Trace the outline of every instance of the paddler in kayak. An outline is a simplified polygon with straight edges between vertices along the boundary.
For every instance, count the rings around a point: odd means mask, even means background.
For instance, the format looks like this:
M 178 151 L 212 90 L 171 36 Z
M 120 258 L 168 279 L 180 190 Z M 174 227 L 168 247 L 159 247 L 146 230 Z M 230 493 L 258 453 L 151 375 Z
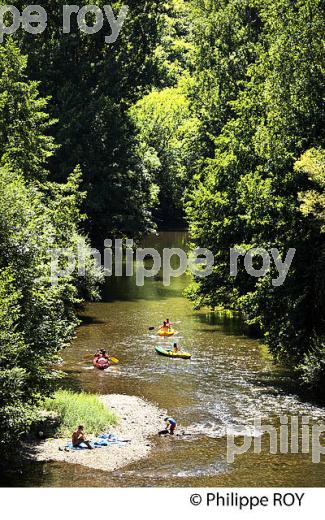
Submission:
M 97 350 L 94 357 L 98 359 L 105 359 L 110 363 L 111 363 L 111 359 L 108 353 L 104 349 L 101 349 Z
M 105 351 L 107 350 L 101 349 L 101 356 L 105 358 L 106 359 L 107 359 L 110 363 L 111 359 L 108 352 Z
M 166 417 L 164 420 L 166 424 L 166 428 L 158 433 L 160 434 L 158 435 L 165 435 L 167 434 L 174 435 L 175 430 L 177 425 L 176 420 L 171 417 Z
M 88 448 L 89 449 L 93 449 L 93 448 L 90 444 L 90 442 L 86 439 L 84 430 L 84 426 L 80 425 L 77 430 L 73 433 L 72 438 L 72 444 L 75 448 L 80 446 L 80 444 L 84 443 Z
M 166 320 L 166 325 L 168 328 L 168 329 L 172 328 L 173 325 L 170 321 L 168 317 Z
M 164 320 L 162 325 L 160 326 L 158 330 L 167 330 L 167 320 Z
M 173 326 L 174 325 L 170 322 L 169 318 L 168 318 L 164 320 L 162 325 L 159 328 L 159 330 L 167 331 L 167 332 L 171 330 Z
M 172 350 L 174 354 L 175 352 L 175 354 L 179 352 L 181 352 L 181 350 L 178 345 L 179 344 L 175 343 L 173 344 L 173 348 Z

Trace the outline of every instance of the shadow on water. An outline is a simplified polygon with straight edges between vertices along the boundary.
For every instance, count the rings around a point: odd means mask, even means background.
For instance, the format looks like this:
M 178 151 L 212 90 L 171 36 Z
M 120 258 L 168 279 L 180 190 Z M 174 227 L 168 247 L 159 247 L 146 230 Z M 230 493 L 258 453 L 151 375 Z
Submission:
M 240 319 L 239 315 L 235 313 L 231 314 L 231 313 L 219 311 L 196 315 L 194 320 L 204 325 L 208 325 L 207 328 L 200 327 L 201 331 L 210 333 L 214 331 L 222 331 L 226 335 L 240 335 L 244 336 L 247 332 L 247 328 Z
M 218 310 L 207 312 L 194 317 L 202 323 L 206 323 L 209 327 L 215 327 L 215 330 L 222 330 L 224 334 L 236 335 L 240 335 L 256 339 L 261 339 L 261 335 L 259 331 L 253 326 L 248 325 L 244 323 L 239 312 L 233 311 L 224 310 L 220 309 L 222 310 Z M 206 330 L 210 332 L 210 328 Z
M 134 263 L 133 268 L 133 276 L 116 276 L 108 277 L 102 291 L 102 298 L 103 302 L 134 302 L 141 300 L 155 301 L 159 300 L 168 301 L 173 298 L 178 298 L 189 282 L 191 278 L 186 273 L 182 276 L 173 277 L 171 272 L 171 283 L 167 285 L 163 285 L 163 270 L 162 268 L 153 276 L 146 277 L 141 287 L 137 278 L 137 274 L 141 269 L 141 264 Z M 165 232 L 146 238 L 140 246 L 144 248 L 154 248 L 163 261 L 164 250 L 176 248 L 188 252 L 187 233 L 183 231 L 178 231 L 174 232 Z M 176 255 L 171 257 L 170 264 L 172 270 L 176 270 L 180 267 L 179 259 Z M 152 259 L 146 258 L 142 264 L 147 271 L 152 269 Z M 126 263 L 125 258 L 122 263 L 122 271 L 125 275 L 126 269 Z
M 105 323 L 104 321 L 100 320 L 93 316 L 89 316 L 80 313 L 79 315 L 79 319 L 80 319 L 82 325 L 89 325 L 100 324 L 98 325 Z
M 184 287 L 184 280 L 178 280 L 170 286 L 163 286 L 162 282 L 155 277 L 146 279 L 143 286 L 137 286 L 134 277 L 126 278 L 108 278 L 102 292 L 102 301 L 105 302 L 111 303 L 119 301 L 134 302 L 141 300 L 155 301 L 160 300 L 168 301 L 170 299 L 179 297 Z

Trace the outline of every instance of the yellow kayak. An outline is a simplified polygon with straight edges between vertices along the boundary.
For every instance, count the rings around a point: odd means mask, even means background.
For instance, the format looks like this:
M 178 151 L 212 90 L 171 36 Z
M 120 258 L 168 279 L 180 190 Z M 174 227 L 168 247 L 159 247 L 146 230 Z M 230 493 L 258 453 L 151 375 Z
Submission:
M 172 336 L 176 333 L 175 329 L 171 328 L 163 328 L 158 331 L 158 335 L 161 336 L 168 337 Z
M 163 356 L 175 358 L 189 359 L 191 358 L 191 354 L 189 353 L 180 351 L 175 353 L 175 352 L 172 351 L 172 349 L 161 347 L 156 347 L 155 349 L 158 354 Z

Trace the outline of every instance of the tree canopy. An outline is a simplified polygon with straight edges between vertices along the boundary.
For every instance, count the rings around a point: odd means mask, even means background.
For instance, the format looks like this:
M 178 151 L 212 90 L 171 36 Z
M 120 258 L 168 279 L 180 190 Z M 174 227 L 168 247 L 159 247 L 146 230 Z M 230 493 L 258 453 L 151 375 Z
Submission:
M 53 385 L 59 374 L 58 365 L 60 350 L 72 340 L 77 322 L 75 310 L 84 298 L 93 299 L 99 297 L 98 288 L 102 275 L 90 254 L 90 245 L 80 232 L 82 217 L 79 209 L 83 196 L 80 191 L 81 173 L 77 167 L 62 185 L 47 180 L 46 161 L 55 148 L 52 138 L 45 134 L 50 122 L 46 111 L 46 100 L 39 95 L 37 84 L 26 78 L 26 59 L 11 40 L 0 47 L 0 157 L 0 315 L 1 324 L 0 339 L 0 401 L 1 413 L 0 436 L 0 450 L 8 454 L 8 443 L 27 431 L 38 403 L 51 392 Z M 83 244 L 85 254 L 86 276 L 80 279 L 75 271 L 69 276 L 60 278 L 56 285 L 52 283 L 51 249 L 64 249 L 66 256 L 61 258 L 61 267 L 65 268 L 68 255 L 75 253 L 79 242 Z

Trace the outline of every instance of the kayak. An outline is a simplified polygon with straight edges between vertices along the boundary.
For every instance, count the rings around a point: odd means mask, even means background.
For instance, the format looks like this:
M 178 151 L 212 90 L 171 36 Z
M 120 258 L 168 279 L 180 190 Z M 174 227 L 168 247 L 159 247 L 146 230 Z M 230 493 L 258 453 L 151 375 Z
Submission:
M 175 329 L 171 328 L 163 328 L 158 331 L 158 335 L 161 336 L 169 337 L 174 335 L 176 333 Z
M 158 354 L 163 356 L 175 358 L 189 359 L 191 358 L 191 354 L 186 352 L 180 352 L 174 353 L 172 350 L 172 349 L 161 347 L 156 347 L 155 349 Z
M 109 361 L 106 358 L 102 357 L 96 357 L 93 359 L 93 363 L 94 367 L 100 369 L 98 370 L 103 370 L 107 369 L 110 365 Z

